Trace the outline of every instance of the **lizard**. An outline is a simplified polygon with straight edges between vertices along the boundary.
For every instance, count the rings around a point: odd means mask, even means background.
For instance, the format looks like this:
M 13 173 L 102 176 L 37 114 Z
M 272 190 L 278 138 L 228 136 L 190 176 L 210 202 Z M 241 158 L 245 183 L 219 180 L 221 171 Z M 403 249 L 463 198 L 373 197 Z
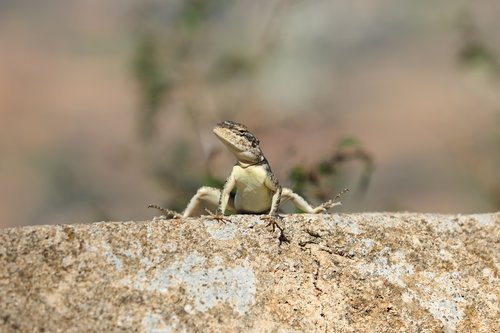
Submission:
M 205 186 L 199 188 L 188 204 L 185 210 L 181 213 L 155 205 L 149 205 L 148 208 L 154 208 L 160 210 L 168 218 L 184 218 L 192 216 L 199 210 L 201 204 L 205 202 L 217 207 L 216 213 L 206 210 L 213 218 L 219 221 L 226 221 L 225 214 L 226 208 L 240 214 L 265 214 L 264 219 L 268 220 L 274 232 L 276 226 L 283 233 L 283 229 L 277 222 L 281 218 L 278 212 L 280 204 L 290 200 L 301 211 L 314 214 L 321 213 L 335 206 L 343 204 L 337 199 L 349 189 L 345 189 L 333 198 L 315 207 L 311 205 L 301 196 L 290 189 L 282 186 L 272 171 L 269 163 L 265 156 L 255 135 L 249 131 L 245 125 L 229 120 L 218 123 L 212 131 L 236 158 L 236 162 L 222 189 Z M 236 188 L 234 196 L 230 193 Z

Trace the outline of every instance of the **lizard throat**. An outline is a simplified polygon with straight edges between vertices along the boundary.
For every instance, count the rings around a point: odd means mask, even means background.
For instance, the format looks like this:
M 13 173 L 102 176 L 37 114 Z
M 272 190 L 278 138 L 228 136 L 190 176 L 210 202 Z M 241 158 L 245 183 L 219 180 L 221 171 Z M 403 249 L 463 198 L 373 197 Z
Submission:
M 252 163 L 246 163 L 239 161 L 237 161 L 237 163 L 241 168 L 245 169 L 249 167 L 258 165 L 262 165 L 267 163 L 267 161 L 263 156 L 262 159 L 259 161 Z

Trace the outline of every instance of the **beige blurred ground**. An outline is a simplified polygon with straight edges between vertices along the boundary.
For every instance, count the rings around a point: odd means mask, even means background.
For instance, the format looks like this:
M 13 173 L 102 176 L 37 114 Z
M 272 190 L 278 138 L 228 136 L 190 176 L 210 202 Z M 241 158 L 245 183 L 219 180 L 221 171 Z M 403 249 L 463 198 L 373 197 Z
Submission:
M 160 164 L 182 160 L 176 173 L 191 180 L 188 187 L 202 186 L 200 175 L 205 169 L 209 150 L 219 147 L 210 129 L 218 121 L 228 118 L 246 123 L 259 136 L 267 156 L 280 179 L 286 179 L 287 170 L 295 164 L 311 165 L 335 150 L 337 140 L 345 136 L 357 137 L 375 158 L 376 170 L 364 199 L 346 197 L 344 211 L 406 210 L 423 212 L 464 213 L 498 211 L 500 180 L 500 82 L 485 70 L 465 68 L 456 61 L 462 43 L 456 22 L 464 12 L 473 19 L 483 39 L 500 56 L 500 3 L 492 0 L 475 1 L 473 6 L 466 1 L 365 1 L 350 3 L 336 1 L 210 2 L 209 17 L 193 34 L 174 25 L 183 2 L 81 1 L 51 1 L 41 3 L 32 1 L 0 4 L 0 227 L 37 223 L 86 222 L 97 220 L 138 220 L 151 218 L 156 213 L 145 208 L 148 203 L 168 203 L 173 195 L 160 186 L 152 171 Z M 179 46 L 190 45 L 186 58 L 172 60 L 170 70 L 175 81 L 156 119 L 159 132 L 146 143 L 138 135 L 139 94 L 132 67 L 138 32 L 145 27 L 160 34 L 163 48 L 160 56 L 167 62 Z M 259 64 L 248 74 L 214 80 L 211 73 L 225 55 L 243 55 Z M 217 176 L 224 177 L 230 170 L 232 159 L 224 153 L 216 157 Z

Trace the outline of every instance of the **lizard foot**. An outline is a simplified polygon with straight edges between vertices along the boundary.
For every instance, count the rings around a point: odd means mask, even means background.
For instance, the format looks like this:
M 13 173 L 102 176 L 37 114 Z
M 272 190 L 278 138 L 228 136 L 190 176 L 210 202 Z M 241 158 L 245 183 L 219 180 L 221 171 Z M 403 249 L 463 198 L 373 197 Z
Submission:
M 176 219 L 182 218 L 182 215 L 172 210 L 168 209 L 166 209 L 157 205 L 153 205 L 151 204 L 147 206 L 149 207 L 147 208 L 152 208 L 157 209 L 163 213 L 167 219 L 169 219 L 178 218 Z
M 261 218 L 266 221 L 267 219 L 268 223 L 265 227 L 272 226 L 272 231 L 274 232 L 276 227 L 277 228 L 278 228 L 280 232 L 279 240 L 280 244 L 285 243 L 290 243 L 289 239 L 285 236 L 283 227 L 281 227 L 278 223 L 278 219 L 279 221 L 283 220 L 283 217 L 277 214 L 273 214 L 275 215 L 266 215 Z
M 205 211 L 215 220 L 219 222 L 224 222 L 222 223 L 230 222 L 230 220 L 224 215 L 218 212 L 214 213 L 208 209 L 206 208 L 205 207 Z
M 272 231 L 274 232 L 276 227 L 282 232 L 283 232 L 283 228 L 278 224 L 278 221 L 282 221 L 283 219 L 283 217 L 277 214 L 270 214 L 262 217 L 262 219 L 268 221 L 268 223 L 265 227 L 272 226 Z
M 340 192 L 332 199 L 326 202 L 325 202 L 314 209 L 314 213 L 320 213 L 325 211 L 335 206 L 342 205 L 342 202 L 338 201 L 339 198 L 344 194 L 350 190 L 346 188 Z

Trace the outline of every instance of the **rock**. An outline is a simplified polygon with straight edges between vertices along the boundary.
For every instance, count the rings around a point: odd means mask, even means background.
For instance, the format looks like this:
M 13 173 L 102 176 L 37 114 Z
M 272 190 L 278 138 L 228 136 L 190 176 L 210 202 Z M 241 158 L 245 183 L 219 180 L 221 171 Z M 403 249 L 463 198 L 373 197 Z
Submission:
M 500 214 L 453 215 L 371 213 L 338 215 L 286 215 L 282 223 L 288 243 L 280 241 L 278 232 L 271 232 L 258 216 L 246 215 L 231 216 L 228 223 L 218 223 L 205 217 L 179 220 L 136 222 L 105 222 L 77 225 L 37 226 L 0 230 L 0 332 L 165 332 L 188 331 L 225 332 L 235 331 L 256 332 L 500 332 L 499 298 Z

